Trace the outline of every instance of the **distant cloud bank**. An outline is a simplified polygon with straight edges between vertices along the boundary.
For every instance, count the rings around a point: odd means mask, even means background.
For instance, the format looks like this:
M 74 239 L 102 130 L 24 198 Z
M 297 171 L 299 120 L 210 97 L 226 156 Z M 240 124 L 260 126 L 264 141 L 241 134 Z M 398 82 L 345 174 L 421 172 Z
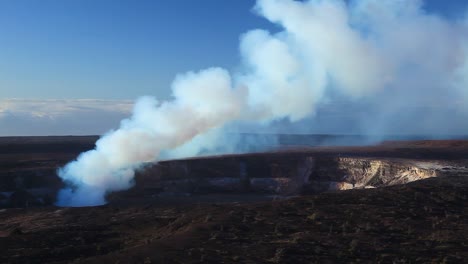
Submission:
M 0 99 L 0 136 L 35 136 L 58 135 L 101 135 L 110 130 L 118 128 L 120 121 L 130 115 L 135 102 L 131 100 L 66 99 L 49 99 L 45 100 L 31 99 Z M 364 105 L 357 105 L 350 102 L 333 102 L 318 106 L 315 115 L 298 122 L 292 123 L 285 119 L 278 120 L 265 127 L 239 124 L 232 132 L 282 133 L 341 134 L 367 134 L 362 128 L 364 123 L 374 121 L 372 114 L 378 106 L 370 104 Z M 408 106 L 404 112 L 408 113 L 407 117 L 401 116 L 393 122 L 393 129 L 386 129 L 387 134 L 423 135 L 426 130 L 435 135 L 464 135 L 468 128 L 468 123 L 464 122 L 468 116 L 467 112 L 456 110 L 460 107 L 452 103 L 451 107 L 446 104 L 441 105 L 431 102 L 423 105 Z M 434 126 L 432 121 L 435 117 L 438 125 Z M 451 119 L 437 117 L 451 116 Z M 414 118 L 415 115 L 424 118 Z
M 117 128 L 121 120 L 130 114 L 134 102 L 131 100 L 108 100 L 86 99 L 49 99 L 45 100 L 31 99 L 0 99 L 0 136 L 16 136 L 61 135 L 99 135 L 113 128 Z

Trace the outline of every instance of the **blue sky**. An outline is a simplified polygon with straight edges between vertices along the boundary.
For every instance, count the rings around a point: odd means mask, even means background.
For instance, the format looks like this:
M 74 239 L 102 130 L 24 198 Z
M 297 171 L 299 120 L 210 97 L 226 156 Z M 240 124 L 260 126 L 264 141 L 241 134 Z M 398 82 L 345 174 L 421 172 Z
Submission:
M 216 66 L 231 68 L 236 66 L 238 59 L 238 38 L 241 33 L 255 27 L 272 28 L 268 23 L 251 12 L 254 0 L 227 1 L 211 0 L 194 1 L 188 0 L 153 1 L 101 0 L 1 0 L 0 8 L 0 98 L 84 98 L 133 99 L 144 94 L 155 95 L 160 98 L 167 98 L 170 92 L 169 86 L 176 73 Z
M 143 95 L 152 95 L 164 100 L 170 98 L 170 85 L 176 74 L 219 65 L 229 70 L 238 69 L 240 61 L 238 47 L 240 34 L 252 29 L 259 28 L 275 31 L 281 30 L 257 15 L 252 10 L 256 0 L 0 0 L 0 135 L 99 134 L 118 125 L 119 120 L 130 115 L 133 100 Z M 425 0 L 425 7 L 428 12 L 441 14 L 452 19 L 462 17 L 468 5 L 467 0 Z
M 238 64 L 238 39 L 240 34 L 252 28 L 265 28 L 271 30 L 277 29 L 252 12 L 253 0 L 137 0 L 0 0 L 0 99 L 11 98 L 61 99 L 66 98 L 131 99 L 145 94 L 154 95 L 162 99 L 168 98 L 170 91 L 169 85 L 176 74 L 191 70 L 196 70 L 212 66 L 221 66 L 233 70 Z M 467 2 L 462 0 L 428 0 L 426 5 L 430 11 L 459 16 Z

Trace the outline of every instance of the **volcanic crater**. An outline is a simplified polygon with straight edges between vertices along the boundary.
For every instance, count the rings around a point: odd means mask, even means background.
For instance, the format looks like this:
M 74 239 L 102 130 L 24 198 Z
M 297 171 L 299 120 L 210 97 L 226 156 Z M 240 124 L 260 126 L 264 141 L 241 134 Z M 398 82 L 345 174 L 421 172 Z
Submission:
M 468 140 L 448 140 L 390 141 L 374 146 L 322 147 L 283 146 L 277 150 L 261 153 L 237 154 L 162 161 L 155 164 L 148 164 L 136 173 L 134 188 L 126 191 L 108 194 L 108 205 L 95 207 L 73 208 L 61 208 L 53 205 L 56 193 L 63 185 L 56 175 L 55 170 L 84 150 L 91 149 L 96 137 L 45 137 L 41 138 L 2 138 L 0 142 L 1 182 L 0 239 L 2 251 L 0 260 L 5 263 L 83 262 L 92 263 L 112 262 L 179 263 L 281 263 L 291 260 L 295 263 L 332 262 L 359 259 L 372 262 L 419 261 L 458 262 L 467 258 L 467 236 Z

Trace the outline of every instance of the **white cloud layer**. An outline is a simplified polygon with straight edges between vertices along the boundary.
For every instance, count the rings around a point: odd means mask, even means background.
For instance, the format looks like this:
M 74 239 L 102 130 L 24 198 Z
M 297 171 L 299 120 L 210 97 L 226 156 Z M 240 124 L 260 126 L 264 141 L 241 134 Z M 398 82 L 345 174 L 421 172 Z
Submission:
M 51 135 L 98 135 L 118 126 L 121 119 L 130 114 L 134 102 L 129 100 L 108 100 L 86 99 L 68 99 L 46 100 L 24 99 L 0 99 L 0 136 L 28 136 Z

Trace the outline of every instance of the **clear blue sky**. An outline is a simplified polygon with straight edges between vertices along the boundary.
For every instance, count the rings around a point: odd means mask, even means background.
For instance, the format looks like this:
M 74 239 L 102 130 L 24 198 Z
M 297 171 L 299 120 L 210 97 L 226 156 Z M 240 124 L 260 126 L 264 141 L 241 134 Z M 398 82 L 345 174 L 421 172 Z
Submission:
M 170 93 L 169 85 L 176 73 L 200 69 L 212 66 L 220 66 L 231 69 L 238 65 L 238 36 L 249 29 L 258 28 L 277 29 L 250 11 L 256 1 L 252 0 L 36 0 L 0 0 L 0 98 L 33 98 L 37 99 L 64 98 L 134 99 L 141 95 L 154 95 L 160 98 L 167 98 Z M 467 3 L 463 0 L 427 0 L 427 9 L 431 12 L 437 12 L 449 16 L 458 16 Z

